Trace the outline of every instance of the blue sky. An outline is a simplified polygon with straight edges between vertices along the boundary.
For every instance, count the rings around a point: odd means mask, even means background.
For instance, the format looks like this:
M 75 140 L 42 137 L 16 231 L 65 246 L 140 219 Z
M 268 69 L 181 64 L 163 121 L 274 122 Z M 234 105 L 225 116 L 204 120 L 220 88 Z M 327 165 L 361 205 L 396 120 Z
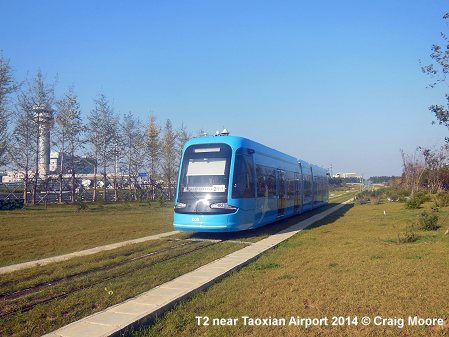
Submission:
M 233 134 L 247 137 L 302 159 L 327 167 L 332 163 L 334 171 L 356 172 L 368 177 L 374 175 L 399 175 L 401 171 L 400 148 L 412 153 L 417 146 L 440 146 L 448 134 L 447 129 L 431 124 L 433 117 L 427 106 L 444 102 L 445 85 L 432 89 L 426 88 L 430 81 L 420 70 L 420 60 L 425 64 L 429 63 L 430 46 L 434 43 L 441 43 L 440 32 L 449 30 L 442 17 L 449 9 L 448 2 L 435 0 L 395 1 L 198 1 L 0 1 L 0 47 L 5 57 L 9 58 L 17 79 L 31 77 L 41 68 L 49 82 L 58 77 L 56 92 L 59 96 L 73 84 L 78 95 L 85 115 L 92 109 L 94 96 L 101 92 L 110 98 L 116 112 L 123 115 L 130 110 L 145 122 L 152 111 L 161 123 L 170 117 L 176 127 L 183 123 L 192 133 L 202 129 L 213 132 L 226 126 Z

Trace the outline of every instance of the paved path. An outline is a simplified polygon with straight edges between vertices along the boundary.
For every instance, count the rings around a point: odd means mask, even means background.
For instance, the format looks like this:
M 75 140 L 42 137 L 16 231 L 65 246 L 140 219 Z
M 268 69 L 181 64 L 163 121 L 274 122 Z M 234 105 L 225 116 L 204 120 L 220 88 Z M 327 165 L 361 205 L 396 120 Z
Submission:
M 13 265 L 6 266 L 0 268 L 0 275 L 12 272 L 19 270 L 38 266 L 42 266 L 50 263 L 64 261 L 76 257 L 84 256 L 93 254 L 98 253 L 103 251 L 112 250 L 126 245 L 139 243 L 154 240 L 173 235 L 179 233 L 179 231 L 173 231 L 140 238 L 116 243 L 102 246 L 100 246 L 85 250 L 71 253 L 63 255 L 46 258 Z
M 308 227 L 344 206 L 348 201 L 324 211 L 249 246 L 210 263 L 150 290 L 138 296 L 70 324 L 44 336 L 45 337 L 95 337 L 120 336 L 125 330 L 138 327 L 151 322 L 166 311 L 170 309 L 177 303 L 192 296 L 196 293 L 207 288 L 231 272 L 238 269 L 251 262 L 264 252 L 284 241 L 303 229 Z

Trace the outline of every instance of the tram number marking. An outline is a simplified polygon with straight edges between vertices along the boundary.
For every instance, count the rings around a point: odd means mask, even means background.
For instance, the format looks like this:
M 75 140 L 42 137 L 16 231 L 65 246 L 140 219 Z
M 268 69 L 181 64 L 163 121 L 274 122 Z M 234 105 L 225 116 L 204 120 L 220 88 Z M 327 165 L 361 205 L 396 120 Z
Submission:
M 193 217 L 192 220 L 192 222 L 199 222 L 200 220 L 201 219 L 197 217 Z

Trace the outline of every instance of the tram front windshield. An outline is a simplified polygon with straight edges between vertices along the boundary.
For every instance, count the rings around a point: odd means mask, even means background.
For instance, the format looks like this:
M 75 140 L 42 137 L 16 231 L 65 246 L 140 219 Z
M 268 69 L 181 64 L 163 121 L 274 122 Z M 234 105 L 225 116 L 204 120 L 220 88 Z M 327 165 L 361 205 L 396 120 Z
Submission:
M 182 199 L 199 198 L 205 198 L 208 194 L 211 199 L 221 199 L 226 198 L 228 190 L 230 161 L 232 152 L 230 147 L 225 144 L 208 144 L 206 145 L 194 145 L 187 148 L 184 155 L 181 171 L 180 183 L 178 196 Z

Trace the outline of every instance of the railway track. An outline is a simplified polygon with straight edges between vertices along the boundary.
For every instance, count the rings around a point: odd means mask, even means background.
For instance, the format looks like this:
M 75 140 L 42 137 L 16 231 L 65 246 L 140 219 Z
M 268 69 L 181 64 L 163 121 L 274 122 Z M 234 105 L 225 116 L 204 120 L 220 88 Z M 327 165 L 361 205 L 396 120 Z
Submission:
M 151 252 L 123 261 L 113 264 L 96 268 L 86 271 L 69 275 L 49 281 L 43 282 L 27 288 L 13 291 L 12 292 L 0 294 L 0 303 L 4 302 L 0 311 L 0 318 L 6 318 L 14 315 L 18 313 L 23 313 L 31 310 L 38 305 L 49 303 L 55 300 L 64 298 L 72 294 L 95 286 L 140 270 L 156 266 L 157 265 L 180 257 L 188 255 L 217 244 L 223 241 L 215 240 L 217 241 L 206 242 L 202 240 L 188 240 L 172 246 Z M 103 277 L 85 284 L 79 285 L 75 285 L 71 288 L 65 289 L 41 296 L 38 295 L 39 293 L 68 281 L 85 278 L 103 272 L 111 270 L 156 256 L 165 253 L 175 252 L 185 247 L 194 246 L 202 243 L 202 245 L 189 250 L 169 255 L 158 260 L 145 263 L 107 277 Z M 36 298 L 25 301 L 15 306 L 14 301 L 20 300 L 27 296 L 31 296 L 37 294 Z M 9 301 L 11 301 L 8 306 L 4 305 Z M 182 240 L 169 240 L 172 241 L 184 241 Z

